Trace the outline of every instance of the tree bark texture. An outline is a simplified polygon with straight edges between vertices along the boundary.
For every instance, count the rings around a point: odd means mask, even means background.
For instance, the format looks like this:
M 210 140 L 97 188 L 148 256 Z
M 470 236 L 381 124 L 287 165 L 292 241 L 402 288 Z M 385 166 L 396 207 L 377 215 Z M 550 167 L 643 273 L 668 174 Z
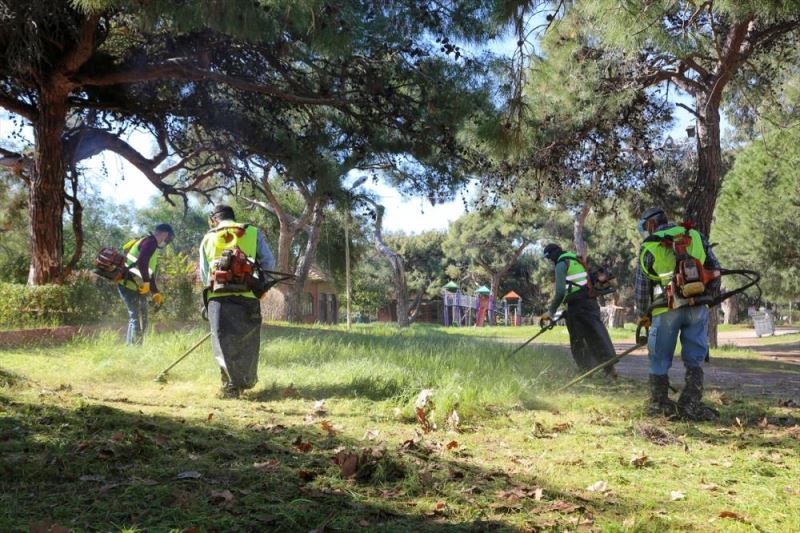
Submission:
M 298 323 L 302 321 L 301 304 L 304 291 L 304 286 L 307 279 L 310 268 L 315 259 L 316 254 L 321 234 L 321 230 L 324 219 L 324 212 L 325 202 L 321 199 L 315 199 L 310 223 L 311 227 L 305 249 L 302 254 L 298 259 L 294 274 L 295 278 L 294 283 L 287 293 L 286 304 L 287 319 L 289 322 Z
M 575 219 L 573 229 L 573 235 L 575 247 L 575 252 L 577 256 L 582 258 L 585 260 L 587 256 L 587 246 L 584 237 L 584 232 L 585 222 L 591 208 L 589 204 L 585 203 L 578 212 Z
M 66 103 L 67 93 L 53 89 L 41 90 L 39 103 L 40 113 L 34 124 L 36 151 L 34 158 L 34 167 L 29 194 L 30 223 L 31 233 L 31 265 L 28 283 L 34 285 L 63 282 L 63 234 L 62 221 L 65 199 L 64 183 L 65 171 L 64 151 L 61 138 L 66 124 Z
M 409 315 L 409 304 L 408 289 L 403 260 L 401 256 L 394 251 L 384 242 L 382 234 L 382 223 L 384 210 L 383 206 L 375 206 L 376 210 L 375 231 L 375 247 L 388 261 L 392 269 L 394 283 L 395 285 L 397 321 L 399 327 L 406 327 L 410 324 Z
M 696 229 L 705 235 L 709 234 L 713 218 L 714 210 L 721 185 L 722 163 L 722 156 L 721 152 L 719 102 L 716 98 L 709 98 L 705 93 L 701 93 L 696 96 L 696 107 L 698 115 L 697 126 L 697 173 L 694 184 L 688 198 L 687 211 L 687 218 L 694 222 Z

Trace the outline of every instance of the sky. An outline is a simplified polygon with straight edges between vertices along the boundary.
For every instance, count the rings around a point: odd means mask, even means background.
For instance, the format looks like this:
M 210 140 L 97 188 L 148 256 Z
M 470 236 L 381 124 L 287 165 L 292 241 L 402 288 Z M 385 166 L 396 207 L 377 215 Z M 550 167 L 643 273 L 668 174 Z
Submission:
M 360 188 L 369 192 L 386 207 L 384 225 L 385 231 L 394 232 L 417 233 L 433 229 L 445 229 L 465 212 L 464 203 L 460 194 L 453 201 L 432 205 L 423 198 L 405 197 L 385 182 L 374 183 L 368 179 Z M 95 183 L 102 197 L 115 202 L 143 207 L 148 205 L 160 194 L 142 173 L 121 157 L 111 152 L 105 152 L 81 163 L 89 180 Z M 675 108 L 673 129 L 669 134 L 676 141 L 686 138 L 686 127 L 694 123 L 694 119 L 685 109 Z M 156 151 L 155 145 L 147 134 L 138 132 L 126 140 L 142 153 L 149 155 Z M 486 50 L 500 54 L 511 54 L 515 45 L 515 39 L 511 36 L 491 42 Z M 4 139 L 11 133 L 11 125 L 6 116 L 0 114 L 0 139 Z M 473 195 L 477 187 L 474 183 L 467 186 L 466 193 L 468 198 Z M 347 178 L 346 183 L 352 183 L 358 176 Z M 472 50 L 476 54 L 482 50 Z

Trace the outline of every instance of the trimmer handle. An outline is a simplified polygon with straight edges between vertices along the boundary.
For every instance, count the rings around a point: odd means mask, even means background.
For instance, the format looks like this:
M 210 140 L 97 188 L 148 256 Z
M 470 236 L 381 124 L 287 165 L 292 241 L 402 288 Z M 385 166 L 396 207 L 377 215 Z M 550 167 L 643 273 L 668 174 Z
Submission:
M 649 327 L 644 327 L 642 324 L 637 325 L 635 337 L 636 337 L 636 344 L 641 346 L 647 344 L 649 335 Z M 642 334 L 642 329 L 644 329 L 644 334 Z

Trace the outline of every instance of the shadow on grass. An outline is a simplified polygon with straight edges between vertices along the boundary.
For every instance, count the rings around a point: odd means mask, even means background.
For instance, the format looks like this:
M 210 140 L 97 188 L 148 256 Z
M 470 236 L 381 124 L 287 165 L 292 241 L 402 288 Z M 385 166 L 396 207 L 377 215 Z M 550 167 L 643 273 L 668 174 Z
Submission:
M 222 425 L 211 418 L 205 423 L 167 416 L 147 415 L 78 399 L 67 392 L 32 403 L 13 400 L 3 388 L 0 397 L 0 531 L 26 531 L 34 523 L 56 524 L 81 531 L 139 528 L 146 531 L 181 530 L 195 526 L 200 531 L 308 531 L 312 530 L 369 531 L 513 531 L 532 528 L 572 528 L 587 516 L 601 511 L 623 516 L 639 511 L 637 502 L 605 502 L 562 491 L 533 476 L 513 478 L 503 471 L 492 471 L 469 462 L 469 451 L 447 451 L 434 434 L 424 441 L 391 442 L 379 454 L 362 448 L 366 443 L 345 439 L 314 425 L 253 425 L 244 429 Z M 358 466 L 354 480 L 344 480 L 340 468 L 331 459 L 344 447 L 368 458 Z M 530 496 L 508 498 L 497 494 L 535 486 L 545 489 L 541 502 Z

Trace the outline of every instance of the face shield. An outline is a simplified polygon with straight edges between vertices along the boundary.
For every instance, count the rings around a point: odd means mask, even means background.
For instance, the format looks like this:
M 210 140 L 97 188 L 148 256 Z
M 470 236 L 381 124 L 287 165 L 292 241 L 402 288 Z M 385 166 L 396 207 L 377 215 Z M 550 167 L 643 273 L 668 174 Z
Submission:
M 640 235 L 643 239 L 648 237 L 651 234 L 647 231 L 646 227 L 647 219 L 641 219 L 637 225 L 637 229 Z

